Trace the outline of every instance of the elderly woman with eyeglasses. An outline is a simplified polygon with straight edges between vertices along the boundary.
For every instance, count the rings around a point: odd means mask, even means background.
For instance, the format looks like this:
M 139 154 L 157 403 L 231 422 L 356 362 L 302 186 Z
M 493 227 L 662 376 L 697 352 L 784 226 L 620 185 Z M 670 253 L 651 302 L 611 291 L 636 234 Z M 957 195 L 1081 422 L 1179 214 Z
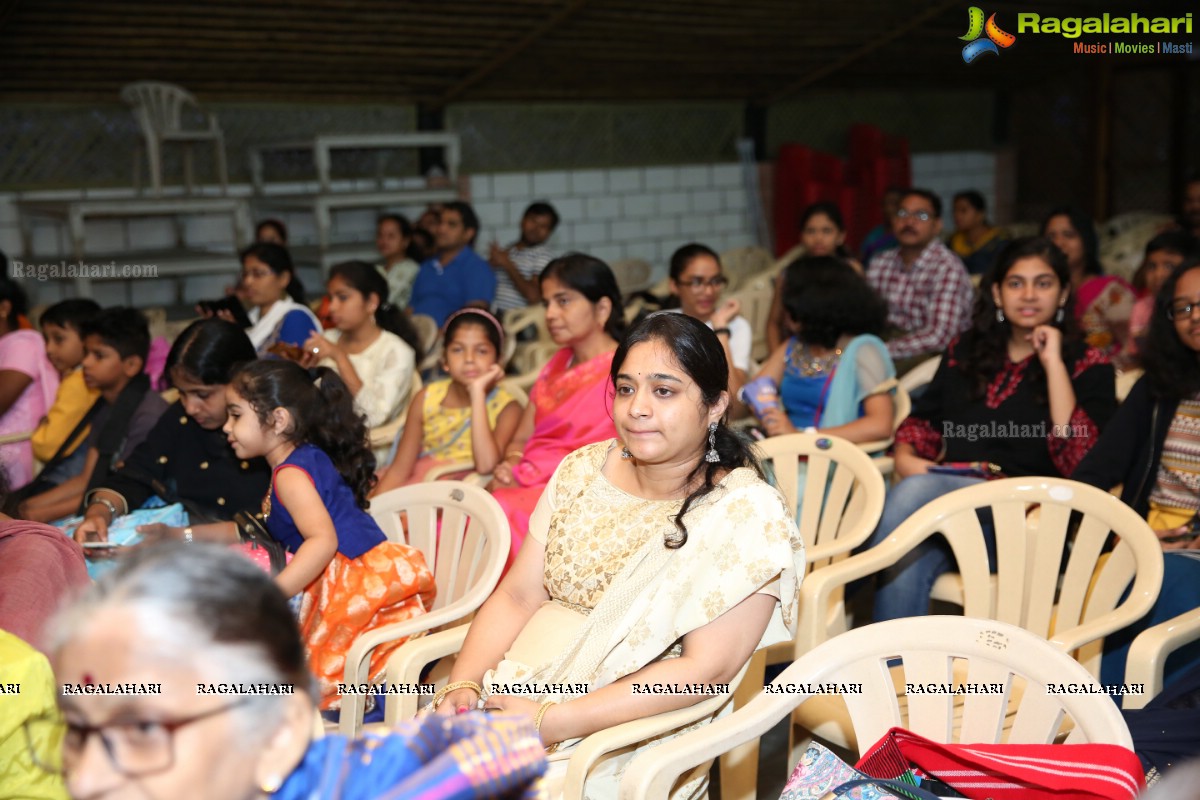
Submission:
M 672 295 L 678 299 L 679 306 L 676 310 L 703 322 L 716 333 L 723 346 L 729 367 L 728 388 L 731 398 L 736 398 L 750 371 L 753 339 L 752 327 L 746 319 L 739 315 L 740 303 L 735 299 L 721 300 L 722 291 L 728 284 L 728 280 L 722 273 L 722 267 L 717 253 L 703 244 L 691 243 L 677 249 L 669 261 L 669 287 Z
M 535 797 L 545 765 L 543 748 L 530 720 L 473 714 L 454 718 L 430 717 L 387 733 L 351 741 L 339 736 L 314 737 L 316 691 L 304 659 L 304 647 L 285 598 L 267 574 L 241 555 L 217 546 L 170 543 L 141 551 L 126 559 L 60 615 L 51 631 L 48 649 L 58 685 L 60 714 L 47 714 L 24 724 L 33 762 L 47 772 L 63 775 L 73 798 L 187 798 L 191 800 L 250 800 L 267 796 L 297 800 L 431 796 L 465 798 L 484 796 Z

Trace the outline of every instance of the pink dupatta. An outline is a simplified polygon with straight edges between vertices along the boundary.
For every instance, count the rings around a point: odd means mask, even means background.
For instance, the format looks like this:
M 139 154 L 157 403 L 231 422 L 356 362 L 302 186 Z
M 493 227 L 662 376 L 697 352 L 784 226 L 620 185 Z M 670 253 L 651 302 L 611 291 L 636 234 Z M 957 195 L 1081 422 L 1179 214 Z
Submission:
M 609 378 L 613 352 L 604 353 L 581 364 L 569 366 L 574 352 L 569 348 L 564 348 L 555 354 L 540 373 L 529 396 L 536 409 L 534 432 L 526 442 L 524 456 L 512 471 L 518 486 L 497 489 L 492 493 L 508 515 L 512 536 L 508 566 L 512 563 L 528 529 L 529 519 L 545 486 L 562 460 L 570 453 L 588 444 L 613 438 L 617 435 L 610 415 Z

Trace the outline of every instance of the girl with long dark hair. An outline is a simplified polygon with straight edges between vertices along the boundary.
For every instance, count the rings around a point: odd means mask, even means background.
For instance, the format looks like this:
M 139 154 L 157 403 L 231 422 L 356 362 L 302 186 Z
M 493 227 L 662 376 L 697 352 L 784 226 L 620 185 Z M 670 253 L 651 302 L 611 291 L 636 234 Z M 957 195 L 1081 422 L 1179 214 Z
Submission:
M 367 444 L 366 430 L 344 382 L 330 369 L 317 367 L 315 379 L 301 366 L 284 360 L 259 360 L 245 365 L 234 374 L 226 393 L 229 416 L 223 428 L 239 458 L 264 457 L 272 468 L 272 483 L 262 508 L 267 529 L 294 557 L 274 579 L 288 597 L 303 593 L 299 617 L 311 669 L 320 683 L 323 710 L 340 706 L 336 685 L 343 678 L 345 652 L 356 636 L 366 630 L 410 619 L 430 606 L 435 590 L 433 578 L 419 550 L 389 541 L 369 513 L 367 496 L 374 482 L 375 460 Z M 371 655 L 371 680 L 380 678 L 388 655 L 404 641 L 398 639 Z
M 388 300 L 388 288 L 385 280 L 372 265 L 358 260 L 334 265 L 326 286 L 334 328 L 324 331 L 314 331 L 302 345 L 303 353 L 300 363 L 305 366 L 320 365 L 334 369 L 346 384 L 369 427 L 379 427 L 402 413 L 410 394 L 419 339 L 407 315 Z
M 897 526 L 932 499 L 984 479 L 978 472 L 1014 477 L 1045 475 L 1069 476 L 1096 440 L 1116 408 L 1114 370 L 1102 353 L 1080 341 L 1071 312 L 1071 288 L 1067 260 L 1047 239 L 1031 237 L 1011 241 L 984 279 L 971 327 L 949 346 L 934 377 L 896 433 L 895 470 L 903 480 L 890 491 L 880 523 L 867 546 L 883 541 Z M 931 588 L 939 575 L 953 568 L 953 557 L 947 544 L 930 540 L 918 546 L 903 562 L 882 575 L 875 602 L 875 621 L 928 614 Z

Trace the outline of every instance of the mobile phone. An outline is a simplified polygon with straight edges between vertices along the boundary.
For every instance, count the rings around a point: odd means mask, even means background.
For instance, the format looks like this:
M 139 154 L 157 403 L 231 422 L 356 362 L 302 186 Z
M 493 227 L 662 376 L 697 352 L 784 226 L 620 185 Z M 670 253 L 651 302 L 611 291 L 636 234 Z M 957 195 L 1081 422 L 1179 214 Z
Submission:
M 947 462 L 930 466 L 927 471 L 934 474 L 941 474 L 990 479 L 1003 477 L 1003 473 L 998 465 L 988 462 Z
M 88 549 L 95 549 L 99 550 L 104 549 L 113 549 L 124 546 L 114 542 L 89 541 L 81 543 L 81 547 Z
M 1185 531 L 1181 534 L 1177 536 L 1164 539 L 1162 541 L 1171 542 L 1186 542 L 1194 540 L 1200 536 L 1200 514 L 1196 514 L 1189 522 Z

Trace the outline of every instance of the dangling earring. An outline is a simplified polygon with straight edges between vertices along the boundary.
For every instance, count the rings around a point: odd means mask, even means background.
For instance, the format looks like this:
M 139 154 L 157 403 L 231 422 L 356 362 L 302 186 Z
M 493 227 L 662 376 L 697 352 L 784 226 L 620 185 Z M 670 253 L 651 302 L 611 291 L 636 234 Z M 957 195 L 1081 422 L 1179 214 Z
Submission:
M 718 426 L 716 422 L 711 422 L 708 428 L 708 449 L 705 455 L 705 461 L 708 463 L 716 463 L 720 461 L 720 456 L 716 448 L 716 442 L 715 435 Z
M 997 308 L 996 313 L 996 321 L 1000 323 L 1004 323 L 1006 318 L 1002 309 Z
M 620 455 L 622 459 L 628 460 L 632 459 L 632 455 L 626 446 L 623 443 Z
M 1062 323 L 1065 316 L 1065 312 L 1063 307 L 1059 306 L 1056 312 L 1055 319 L 1056 323 Z
M 272 774 L 262 781 L 260 785 L 260 790 L 267 794 L 272 794 L 279 790 L 282 785 L 282 778 L 278 775 Z

